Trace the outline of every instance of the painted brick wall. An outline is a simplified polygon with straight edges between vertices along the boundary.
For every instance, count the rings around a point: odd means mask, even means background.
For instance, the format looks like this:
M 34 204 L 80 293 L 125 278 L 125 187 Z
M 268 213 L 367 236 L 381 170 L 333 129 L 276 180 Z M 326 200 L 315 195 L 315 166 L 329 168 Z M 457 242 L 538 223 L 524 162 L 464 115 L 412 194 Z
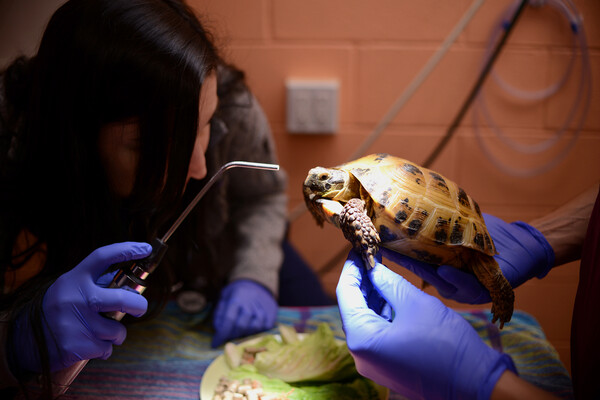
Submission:
M 294 212 L 301 203 L 301 184 L 308 170 L 315 165 L 332 166 L 347 161 L 419 71 L 470 6 L 472 1 L 326 0 L 191 0 L 191 4 L 202 14 L 225 49 L 225 56 L 247 72 L 249 82 L 265 109 L 275 134 L 281 163 L 289 175 L 289 209 Z M 479 202 L 482 209 L 508 220 L 529 220 L 557 207 L 600 179 L 600 3 L 592 0 L 577 0 L 577 5 L 586 23 L 593 80 L 590 109 L 579 137 L 565 159 L 554 168 L 538 176 L 525 178 L 508 175 L 489 161 L 476 141 L 472 113 L 468 112 L 454 137 L 432 168 L 459 183 Z M 486 1 L 446 56 L 368 152 L 388 152 L 422 164 L 446 131 L 476 79 L 489 38 L 500 17 L 513 2 L 506 0 Z M 563 15 L 549 6 L 526 9 L 496 64 L 496 71 L 504 80 L 523 90 L 541 90 L 559 80 L 568 69 L 575 37 Z M 527 101 L 507 95 L 489 78 L 484 88 L 486 102 L 495 122 L 511 139 L 525 143 L 537 143 L 552 137 L 562 124 L 576 99 L 582 64 L 578 56 L 563 88 L 545 101 Z M 569 368 L 570 321 L 578 277 L 578 264 L 574 263 L 554 270 L 543 280 L 534 280 L 516 290 L 517 307 L 535 315 Z M 285 82 L 287 78 L 311 79 L 332 78 L 340 81 L 340 130 L 335 136 L 292 135 L 285 131 Z M 317 228 L 309 214 L 305 213 L 291 223 L 290 235 L 292 242 L 320 276 L 329 293 L 333 294 L 342 264 L 338 262 L 324 270 L 327 262 L 346 245 L 342 235 L 331 227 Z M 522 155 L 505 147 L 484 127 L 481 134 L 499 159 L 519 168 L 540 166 L 557 156 L 570 142 L 573 129 L 551 151 L 538 155 Z M 418 285 L 419 280 L 400 268 L 390 265 Z M 448 302 L 452 306 L 466 306 Z

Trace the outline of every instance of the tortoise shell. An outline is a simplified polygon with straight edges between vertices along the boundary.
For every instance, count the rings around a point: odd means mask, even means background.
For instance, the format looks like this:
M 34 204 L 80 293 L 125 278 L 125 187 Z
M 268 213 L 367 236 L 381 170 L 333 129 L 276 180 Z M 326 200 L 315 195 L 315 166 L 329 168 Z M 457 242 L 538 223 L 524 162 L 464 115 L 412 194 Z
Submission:
M 362 190 L 357 197 L 365 201 L 369 215 L 378 232 L 383 246 L 429 263 L 462 266 L 461 254 L 466 247 L 492 256 L 497 253 L 486 227 L 478 204 L 460 187 L 440 174 L 403 159 L 384 154 L 375 154 L 342 165 L 337 168 L 348 172 L 360 182 Z

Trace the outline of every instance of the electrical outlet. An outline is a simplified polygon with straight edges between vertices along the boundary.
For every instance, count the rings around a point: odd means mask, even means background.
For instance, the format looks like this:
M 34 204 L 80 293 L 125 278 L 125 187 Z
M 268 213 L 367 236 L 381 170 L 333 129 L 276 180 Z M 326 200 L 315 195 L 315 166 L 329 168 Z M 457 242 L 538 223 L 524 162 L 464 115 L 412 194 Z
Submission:
M 286 105 L 286 127 L 288 132 L 295 133 L 329 134 L 337 132 L 338 128 L 338 97 L 339 85 L 337 81 L 333 80 L 324 80 L 320 81 L 312 80 L 301 80 L 293 79 L 286 81 L 287 104 Z

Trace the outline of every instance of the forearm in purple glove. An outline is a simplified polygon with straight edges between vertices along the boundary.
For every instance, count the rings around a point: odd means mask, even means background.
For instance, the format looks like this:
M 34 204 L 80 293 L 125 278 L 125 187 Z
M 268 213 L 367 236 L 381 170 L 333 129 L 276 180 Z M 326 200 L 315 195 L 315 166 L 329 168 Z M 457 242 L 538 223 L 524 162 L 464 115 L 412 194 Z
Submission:
M 137 317 L 143 315 L 147 309 L 147 300 L 139 294 L 123 289 L 108 289 L 97 284 L 99 278 L 111 264 L 143 258 L 151 253 L 152 247 L 146 243 L 125 242 L 110 245 L 99 248 L 94 251 L 72 270 L 60 276 L 48 289 L 43 298 L 42 307 L 45 324 L 43 329 L 49 356 L 50 368 L 52 372 L 66 368 L 78 361 L 96 358 L 107 359 L 112 353 L 112 344 L 120 345 L 125 340 L 126 328 L 120 322 L 101 316 L 101 312 L 121 311 Z M 39 373 L 41 369 L 40 351 L 34 337 L 29 313 L 25 312 L 18 317 L 12 334 L 16 354 L 15 361 L 22 370 Z
M 277 303 L 271 292 L 261 285 L 251 280 L 241 279 L 229 284 L 223 289 L 214 314 L 213 323 L 215 331 L 212 342 L 212 347 L 217 347 L 229 340 L 271 329 L 275 326 L 277 314 Z
M 357 369 L 364 376 L 409 398 L 436 399 L 440 398 L 469 399 L 488 399 L 500 376 L 507 370 L 517 372 L 512 360 L 508 355 L 496 351 L 485 344 L 467 321 L 435 298 L 423 292 L 378 262 L 374 268 L 366 274 L 361 258 L 352 252 L 345 264 L 336 291 L 341 316 L 349 350 L 354 357 Z M 393 321 L 372 309 L 364 295 L 369 285 L 393 308 L 395 314 Z
M 554 265 L 554 251 L 542 234 L 527 223 L 519 222 L 507 223 L 497 217 L 487 214 L 483 214 L 489 232 L 494 242 L 498 254 L 495 257 L 504 275 L 514 289 L 533 277 L 543 278 Z M 464 303 L 479 304 L 491 301 L 489 293 L 481 283 L 472 275 L 451 266 L 446 265 L 438 267 L 423 263 L 398 254 L 385 248 L 382 252 L 385 257 L 407 268 L 435 287 L 443 297 Z

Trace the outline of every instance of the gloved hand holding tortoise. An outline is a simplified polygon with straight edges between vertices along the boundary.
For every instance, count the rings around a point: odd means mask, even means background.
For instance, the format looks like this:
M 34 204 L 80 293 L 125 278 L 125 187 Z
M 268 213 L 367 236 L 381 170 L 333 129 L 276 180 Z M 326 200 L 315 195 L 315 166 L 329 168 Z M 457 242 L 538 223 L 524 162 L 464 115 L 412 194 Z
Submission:
M 508 223 L 492 215 L 483 213 L 483 217 L 498 253 L 495 257 L 504 275 L 514 289 L 532 278 L 543 278 L 555 264 L 554 257 L 554 251 L 542 233 L 532 226 L 522 221 Z M 450 266 L 444 265 L 438 267 L 415 260 L 382 247 L 382 255 L 392 261 L 408 269 L 435 287 L 444 298 L 451 299 L 462 303 L 475 304 L 487 303 L 491 300 L 489 292 L 473 275 Z
M 507 371 L 518 373 L 510 356 L 493 349 L 482 340 L 472 326 L 461 316 L 447 307 L 438 299 L 423 292 L 376 260 L 376 265 L 368 271 L 362 267 L 363 262 L 355 251 L 351 251 L 342 271 L 336 291 L 339 308 L 348 347 L 355 361 L 356 367 L 360 374 L 409 398 L 430 399 L 452 398 L 457 399 L 488 399 L 501 376 Z M 390 308 L 394 310 L 395 318 L 390 318 Z

